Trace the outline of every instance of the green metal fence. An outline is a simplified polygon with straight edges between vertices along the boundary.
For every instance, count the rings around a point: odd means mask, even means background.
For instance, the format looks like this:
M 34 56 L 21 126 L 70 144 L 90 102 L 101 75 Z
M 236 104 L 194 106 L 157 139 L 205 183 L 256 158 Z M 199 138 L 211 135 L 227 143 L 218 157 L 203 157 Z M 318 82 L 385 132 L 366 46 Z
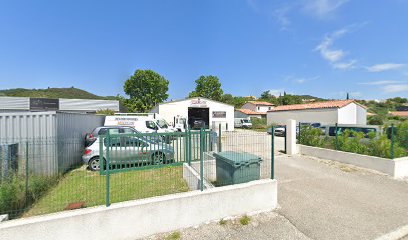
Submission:
M 86 149 L 82 140 L 74 139 L 27 139 L 23 141 L 4 141 L 0 139 L 0 152 L 8 147 L 7 154 L 0 155 L 0 214 L 9 214 L 10 219 L 32 216 L 79 208 L 103 205 L 108 206 L 113 203 L 195 190 L 205 190 L 210 186 L 214 187 L 223 185 L 214 184 L 217 179 L 211 179 L 211 175 L 217 177 L 216 161 L 213 154 L 225 151 L 245 152 L 259 156 L 262 160 L 260 167 L 260 178 L 273 178 L 273 149 L 271 145 L 273 137 L 264 133 L 248 132 L 243 133 L 231 132 L 215 132 L 207 130 L 188 130 L 184 132 L 156 134 L 107 134 L 100 137 Z M 64 157 L 64 167 L 58 164 L 61 154 L 66 154 L 63 146 L 73 146 L 79 151 Z M 197 175 L 186 174 L 186 169 L 196 169 Z M 247 177 L 244 171 L 240 174 L 248 181 L 255 180 Z M 197 188 L 190 184 L 197 182 Z

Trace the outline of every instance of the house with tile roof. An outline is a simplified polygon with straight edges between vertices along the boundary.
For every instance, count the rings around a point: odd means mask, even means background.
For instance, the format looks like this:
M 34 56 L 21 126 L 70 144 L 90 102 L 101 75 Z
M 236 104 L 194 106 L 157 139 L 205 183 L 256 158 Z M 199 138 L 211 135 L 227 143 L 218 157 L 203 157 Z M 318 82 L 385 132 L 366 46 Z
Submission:
M 339 124 L 360 124 L 365 125 L 367 122 L 367 108 L 354 100 L 350 99 L 351 100 L 340 100 L 299 104 L 279 106 L 272 109 L 267 112 L 267 124 L 286 124 L 288 119 L 293 119 L 298 122 L 311 123 L 332 124 L 338 123 Z
M 274 105 L 268 102 L 262 101 L 248 101 L 239 109 L 235 111 L 235 118 L 245 118 L 249 117 L 266 118 L 267 112 L 268 111 L 273 109 Z

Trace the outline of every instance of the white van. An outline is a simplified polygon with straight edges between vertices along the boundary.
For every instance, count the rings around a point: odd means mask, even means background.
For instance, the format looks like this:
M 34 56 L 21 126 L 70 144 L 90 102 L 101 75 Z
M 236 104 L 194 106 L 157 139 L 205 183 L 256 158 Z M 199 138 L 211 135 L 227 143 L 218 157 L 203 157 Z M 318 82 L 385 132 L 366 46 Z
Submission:
M 252 128 L 252 124 L 250 119 L 248 118 L 235 118 L 234 121 L 234 127 L 237 128 Z
M 132 127 L 138 131 L 144 133 L 150 133 L 154 132 L 161 133 L 175 132 L 175 129 L 168 124 L 165 120 L 161 118 L 157 115 L 146 114 L 142 115 L 132 114 L 116 114 L 113 116 L 106 116 L 104 126 L 128 126 Z

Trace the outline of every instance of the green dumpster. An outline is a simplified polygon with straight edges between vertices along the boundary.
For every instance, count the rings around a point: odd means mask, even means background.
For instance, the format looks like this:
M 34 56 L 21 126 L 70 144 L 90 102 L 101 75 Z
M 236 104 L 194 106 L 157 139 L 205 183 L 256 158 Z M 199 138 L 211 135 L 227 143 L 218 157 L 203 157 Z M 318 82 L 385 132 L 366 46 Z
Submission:
M 213 154 L 216 160 L 216 169 L 217 185 L 220 186 L 242 183 L 260 179 L 260 164 L 262 160 L 259 156 L 253 154 L 247 153 L 238 152 L 230 151 L 225 151 Z

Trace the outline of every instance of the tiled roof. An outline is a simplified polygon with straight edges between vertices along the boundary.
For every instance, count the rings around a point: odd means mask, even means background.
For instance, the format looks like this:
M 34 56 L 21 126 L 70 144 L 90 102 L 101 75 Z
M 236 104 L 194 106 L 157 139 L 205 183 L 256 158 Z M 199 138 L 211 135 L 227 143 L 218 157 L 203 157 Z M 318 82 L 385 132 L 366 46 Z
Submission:
M 313 109 L 332 108 L 341 108 L 353 102 L 365 108 L 367 108 L 365 106 L 361 105 L 354 100 L 350 99 L 351 100 L 339 100 L 331 101 L 319 102 L 303 104 L 286 105 L 282 106 L 278 106 L 268 112 L 280 111 L 297 110 Z
M 267 113 L 265 112 L 256 112 L 249 109 L 238 109 L 238 111 L 247 115 L 264 115 Z
M 260 101 L 247 101 L 250 103 L 256 105 L 270 106 L 274 106 L 274 104 L 268 102 Z
M 389 114 L 393 116 L 408 117 L 408 111 L 396 111 L 392 112 L 389 112 Z

